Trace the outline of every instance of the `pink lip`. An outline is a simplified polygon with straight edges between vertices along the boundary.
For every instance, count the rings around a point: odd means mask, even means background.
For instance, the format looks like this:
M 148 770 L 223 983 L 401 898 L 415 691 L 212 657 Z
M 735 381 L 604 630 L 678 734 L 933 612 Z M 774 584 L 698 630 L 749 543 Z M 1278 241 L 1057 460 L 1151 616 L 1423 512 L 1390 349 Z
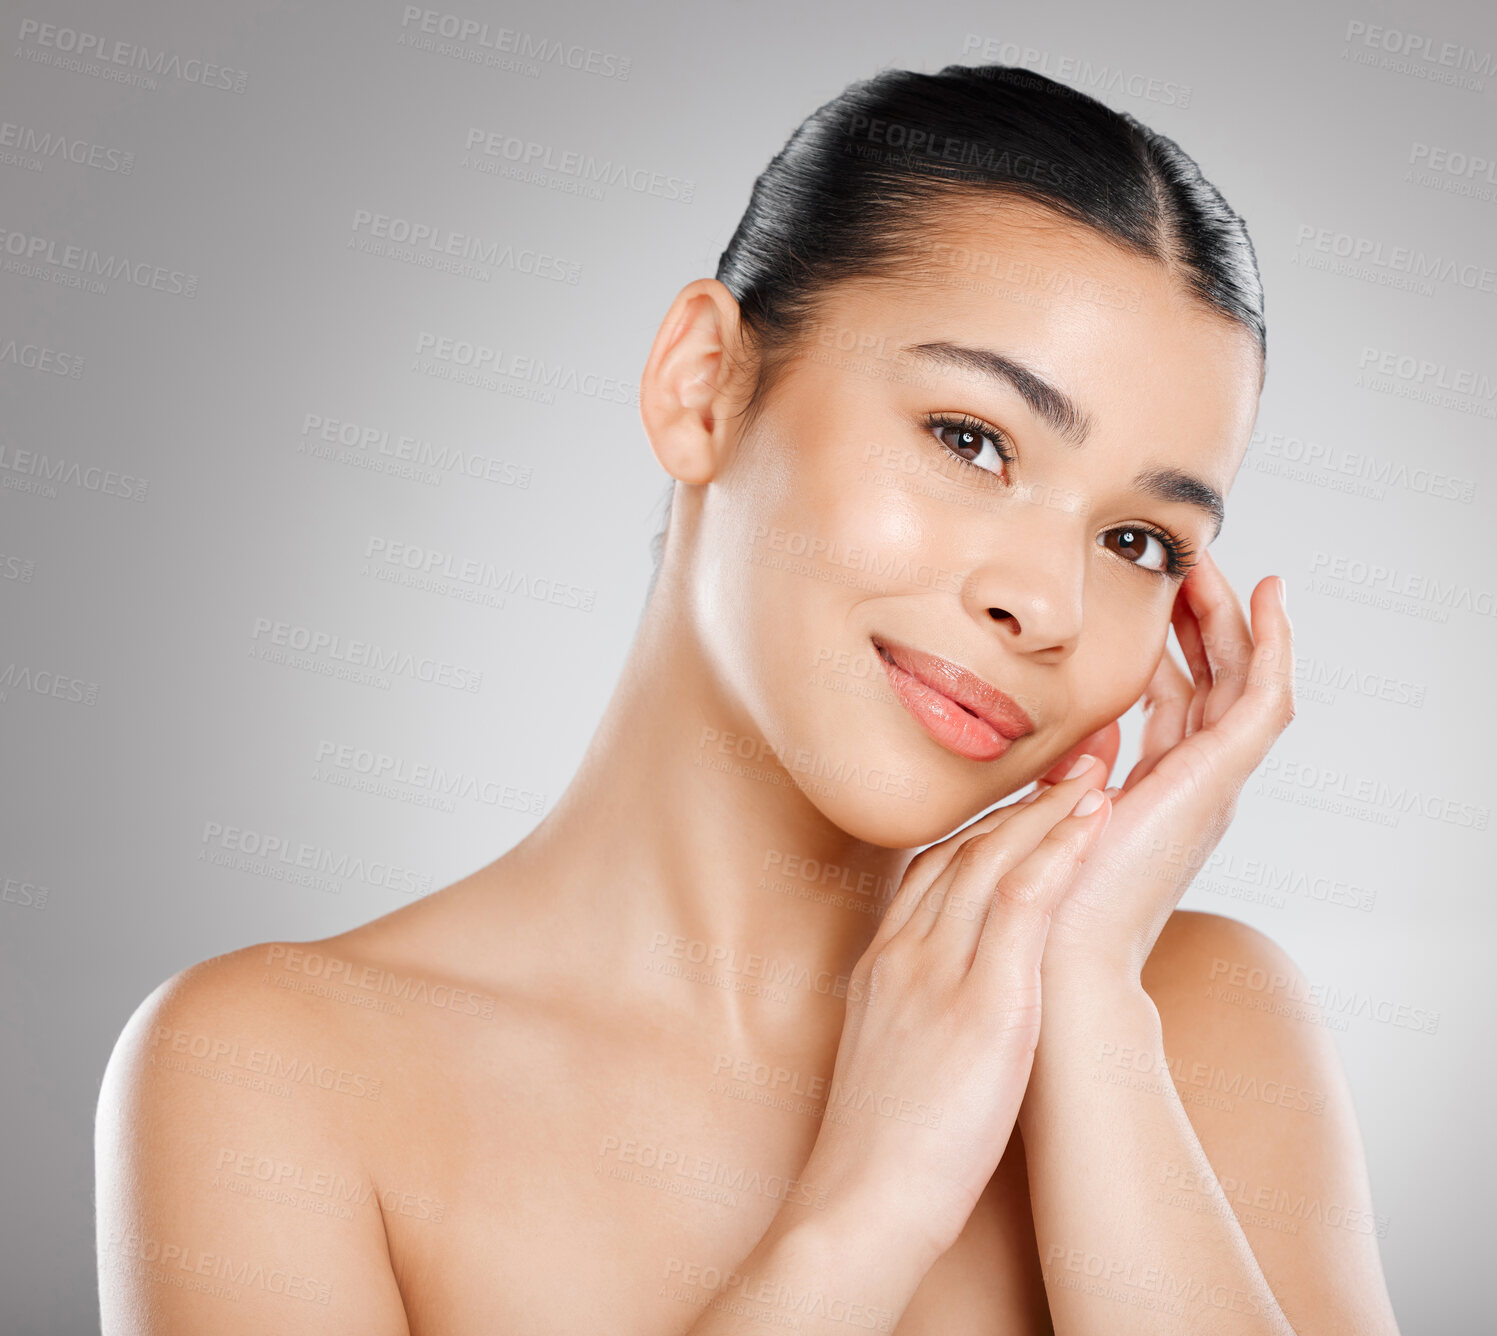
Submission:
M 976 674 L 947 660 L 880 637 L 871 638 L 896 695 L 935 740 L 956 753 L 978 761 L 996 760 L 1007 752 L 1013 741 L 1035 729 L 1032 720 L 1017 703 Z

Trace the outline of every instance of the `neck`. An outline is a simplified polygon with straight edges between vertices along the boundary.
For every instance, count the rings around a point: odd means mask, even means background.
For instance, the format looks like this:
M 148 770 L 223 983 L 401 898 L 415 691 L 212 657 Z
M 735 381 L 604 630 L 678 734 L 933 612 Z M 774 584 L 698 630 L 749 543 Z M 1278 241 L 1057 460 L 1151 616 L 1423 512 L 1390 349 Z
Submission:
M 730 698 L 693 628 L 686 599 L 677 589 L 661 588 L 652 598 L 611 701 L 573 780 L 545 820 L 506 857 L 564 925 L 566 967 L 581 971 L 583 992 L 616 1002 L 639 995 L 701 1018 L 713 1013 L 716 1028 L 750 1041 L 797 1033 L 841 1032 L 847 976 L 866 948 L 913 852 L 855 840 L 824 817 L 761 738 L 739 702 Z

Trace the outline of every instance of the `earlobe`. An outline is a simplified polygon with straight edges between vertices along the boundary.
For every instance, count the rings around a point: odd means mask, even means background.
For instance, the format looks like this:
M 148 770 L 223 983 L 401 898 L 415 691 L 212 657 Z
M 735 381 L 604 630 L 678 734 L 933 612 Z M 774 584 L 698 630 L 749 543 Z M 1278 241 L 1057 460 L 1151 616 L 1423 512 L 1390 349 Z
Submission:
M 714 279 L 699 279 L 682 289 L 661 324 L 643 372 L 640 388 L 640 415 L 657 459 L 673 478 L 692 484 L 705 484 L 720 471 L 728 444 L 737 378 L 735 355 L 739 338 L 739 305 L 725 286 Z

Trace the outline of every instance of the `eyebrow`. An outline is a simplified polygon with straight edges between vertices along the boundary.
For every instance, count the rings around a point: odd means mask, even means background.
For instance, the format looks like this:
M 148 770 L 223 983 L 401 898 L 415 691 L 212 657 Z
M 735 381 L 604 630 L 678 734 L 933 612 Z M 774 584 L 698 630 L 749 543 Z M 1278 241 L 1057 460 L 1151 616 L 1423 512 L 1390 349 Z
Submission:
M 996 351 L 938 341 L 906 346 L 902 351 L 924 361 L 973 371 L 1011 387 L 1064 442 L 1078 447 L 1085 443 L 1092 426 L 1091 418 L 1070 396 L 1023 363 Z M 1140 473 L 1133 481 L 1134 488 L 1162 501 L 1189 504 L 1205 511 L 1214 523 L 1213 540 L 1220 532 L 1226 511 L 1221 493 L 1201 479 L 1176 468 L 1157 468 Z

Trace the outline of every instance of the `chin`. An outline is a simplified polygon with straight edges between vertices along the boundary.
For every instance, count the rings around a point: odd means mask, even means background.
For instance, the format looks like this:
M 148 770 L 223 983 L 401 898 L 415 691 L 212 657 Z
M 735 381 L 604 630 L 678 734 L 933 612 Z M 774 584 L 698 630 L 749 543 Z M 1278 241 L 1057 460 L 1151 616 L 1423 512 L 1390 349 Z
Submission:
M 896 798 L 848 793 L 829 799 L 818 793 L 808 792 L 807 796 L 827 819 L 852 838 L 872 846 L 898 850 L 920 848 L 935 843 L 965 824 L 984 808 L 932 800 L 922 804 Z
M 787 687 L 787 697 L 796 700 L 769 735 L 778 737 L 775 754 L 790 780 L 827 820 L 852 838 L 874 846 L 892 849 L 918 848 L 938 841 L 1029 783 L 1035 777 L 1035 736 L 1018 739 L 1001 758 L 981 763 L 956 754 L 928 736 L 906 713 L 884 681 L 881 669 L 870 669 L 870 679 L 842 684 L 830 696 Z
M 794 782 L 827 820 L 855 839 L 874 846 L 892 849 L 918 848 L 939 841 L 1029 782 L 1029 776 L 1012 783 L 993 783 L 982 792 L 952 782 L 939 765 L 917 763 L 898 750 L 870 749 L 867 757 L 852 758 L 835 773 L 816 773 L 809 765 L 802 773 L 793 764 L 787 766 Z

